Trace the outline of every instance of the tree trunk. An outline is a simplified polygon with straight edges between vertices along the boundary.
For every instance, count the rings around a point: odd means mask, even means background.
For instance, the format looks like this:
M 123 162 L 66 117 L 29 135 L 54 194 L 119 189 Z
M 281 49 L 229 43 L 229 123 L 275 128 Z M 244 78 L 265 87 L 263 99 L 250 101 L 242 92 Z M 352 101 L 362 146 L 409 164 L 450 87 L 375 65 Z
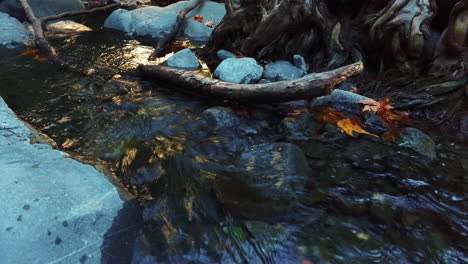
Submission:
M 451 78 L 456 78 L 466 71 L 467 51 L 467 31 L 466 27 L 467 7 L 467 0 L 226 0 L 227 15 L 215 29 L 207 46 L 206 56 L 211 68 L 218 62 L 214 55 L 218 49 L 225 49 L 259 59 L 291 59 L 293 54 L 299 54 L 305 57 L 311 71 L 330 70 L 362 59 L 368 65 L 367 69 L 378 71 L 389 69 L 394 69 L 413 74 L 423 74 L 429 72 L 439 72 L 455 75 Z M 452 70 L 443 72 L 447 68 Z

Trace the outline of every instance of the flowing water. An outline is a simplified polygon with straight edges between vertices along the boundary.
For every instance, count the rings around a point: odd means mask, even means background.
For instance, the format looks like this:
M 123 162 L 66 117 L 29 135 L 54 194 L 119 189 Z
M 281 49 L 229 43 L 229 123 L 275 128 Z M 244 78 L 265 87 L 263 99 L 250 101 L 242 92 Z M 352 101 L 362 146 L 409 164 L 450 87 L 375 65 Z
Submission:
M 263 106 L 227 106 L 233 108 L 243 122 L 234 129 L 216 131 L 203 120 L 201 112 L 222 102 L 214 103 L 176 93 L 169 86 L 136 77 L 132 69 L 148 55 L 149 49 L 134 40 L 127 40 L 108 32 L 97 31 L 54 41 L 61 52 L 79 65 L 97 65 L 94 75 L 85 77 L 63 72 L 29 56 L 5 55 L 0 61 L 0 94 L 18 115 L 57 142 L 60 149 L 102 161 L 114 172 L 123 188 L 137 197 L 143 207 L 144 233 L 137 243 L 141 245 L 135 252 L 135 263 L 462 263 L 468 263 L 466 199 L 468 156 L 466 145 L 447 140 L 435 130 L 427 131 L 437 143 L 437 158 L 430 162 L 411 153 L 405 153 L 390 144 L 383 144 L 367 138 L 353 138 L 329 131 L 333 135 L 316 141 L 297 142 L 307 156 L 311 171 L 303 192 L 298 193 L 295 205 L 279 214 L 269 214 L 248 203 L 233 207 L 234 201 L 257 197 L 247 189 L 227 195 L 224 191 L 239 185 L 236 174 L 242 173 L 237 168 L 240 153 L 249 146 L 286 140 L 278 124 L 284 116 L 280 109 Z M 125 77 L 114 76 L 117 72 Z

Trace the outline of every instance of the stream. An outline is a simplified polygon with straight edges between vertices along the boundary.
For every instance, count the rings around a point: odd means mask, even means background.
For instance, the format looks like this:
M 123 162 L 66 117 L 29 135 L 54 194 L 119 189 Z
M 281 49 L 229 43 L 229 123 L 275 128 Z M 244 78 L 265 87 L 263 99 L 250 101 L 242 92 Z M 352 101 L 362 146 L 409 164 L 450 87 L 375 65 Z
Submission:
M 252 146 L 288 141 L 281 124 L 290 106 L 286 104 L 271 106 L 258 105 L 242 106 L 187 96 L 174 91 L 170 86 L 137 77 L 133 69 L 152 51 L 137 40 L 125 40 L 121 35 L 106 31 L 96 31 L 54 40 L 54 45 L 75 64 L 94 66 L 96 72 L 88 78 L 63 72 L 30 56 L 10 55 L 11 51 L 2 50 L 3 57 L 0 61 L 0 94 L 18 116 L 55 141 L 60 149 L 107 167 L 115 177 L 108 175 L 127 192 L 137 197 L 143 209 L 144 229 L 136 244 L 134 263 L 435 263 L 468 263 L 468 225 L 466 195 L 468 175 L 468 145 L 445 137 L 443 132 L 426 128 L 419 122 L 415 126 L 429 135 L 436 142 L 437 156 L 431 161 L 396 147 L 365 136 L 354 138 L 309 119 L 321 140 L 291 140 L 305 153 L 310 170 L 303 189 L 288 200 L 287 210 L 282 209 L 283 203 L 265 201 L 241 182 L 243 175 L 241 153 Z M 207 108 L 214 115 L 235 114 L 215 123 L 207 121 Z

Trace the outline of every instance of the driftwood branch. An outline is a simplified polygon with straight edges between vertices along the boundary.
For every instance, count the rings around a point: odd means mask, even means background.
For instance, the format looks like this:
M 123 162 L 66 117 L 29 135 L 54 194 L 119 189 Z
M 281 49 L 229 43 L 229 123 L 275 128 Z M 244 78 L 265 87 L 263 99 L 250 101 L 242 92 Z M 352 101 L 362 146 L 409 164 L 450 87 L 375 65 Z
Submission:
M 153 53 L 150 55 L 149 60 L 152 61 L 161 56 L 163 52 L 167 49 L 167 47 L 170 43 L 177 35 L 180 30 L 184 24 L 185 20 L 187 14 L 199 6 L 203 1 L 204 0 L 196 0 L 189 6 L 178 13 L 176 22 L 171 32 L 159 41 Z
M 86 10 L 78 11 L 65 12 L 60 14 L 46 17 L 42 18 L 41 19 L 43 23 L 55 20 L 71 17 L 83 15 L 93 14 L 93 13 L 106 11 L 114 8 L 122 6 L 122 4 L 120 3 L 115 3 L 111 4 Z
M 310 74 L 298 79 L 261 84 L 243 84 L 231 83 L 205 77 L 189 71 L 185 71 L 157 65 L 140 65 L 139 68 L 143 76 L 153 78 L 156 80 L 172 83 L 176 89 L 180 89 L 184 92 L 199 95 L 204 95 L 216 98 L 245 102 L 266 103 L 274 103 L 313 98 L 323 95 L 326 91 L 345 81 L 350 77 L 361 73 L 364 67 L 362 62 L 358 62 L 326 72 Z

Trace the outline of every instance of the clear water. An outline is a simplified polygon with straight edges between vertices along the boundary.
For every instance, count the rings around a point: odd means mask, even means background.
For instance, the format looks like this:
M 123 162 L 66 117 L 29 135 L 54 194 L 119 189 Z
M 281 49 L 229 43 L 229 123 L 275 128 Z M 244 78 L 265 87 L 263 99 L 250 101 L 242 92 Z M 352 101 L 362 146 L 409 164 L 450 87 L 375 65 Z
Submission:
M 253 135 L 246 130 L 214 133 L 201 122 L 200 113 L 213 105 L 201 100 L 176 93 L 168 86 L 132 76 L 134 66 L 143 61 L 148 51 L 136 41 L 128 41 L 109 33 L 94 32 L 55 41 L 61 52 L 79 65 L 97 65 L 93 78 L 66 73 L 27 56 L 5 55 L 0 61 L 0 94 L 19 116 L 52 138 L 67 151 L 104 160 L 116 174 L 125 190 L 137 196 L 143 207 L 145 242 L 151 251 L 137 254 L 150 256 L 159 263 L 467 263 L 467 212 L 466 207 L 468 147 L 461 142 L 449 142 L 435 130 L 427 131 L 438 144 L 438 158 L 432 162 L 405 155 L 393 146 L 377 143 L 364 138 L 330 138 L 300 144 L 309 159 L 312 172 L 305 189 L 294 208 L 279 215 L 267 216 L 246 210 L 231 209 L 223 200 L 221 191 L 235 184 L 236 161 L 241 150 L 250 145 L 284 140 L 278 128 L 282 113 L 259 106 L 248 106 L 248 115 L 241 114 L 246 127 L 254 127 L 260 132 Z M 117 72 L 127 77 L 111 79 Z M 239 198 L 250 193 L 238 192 Z

